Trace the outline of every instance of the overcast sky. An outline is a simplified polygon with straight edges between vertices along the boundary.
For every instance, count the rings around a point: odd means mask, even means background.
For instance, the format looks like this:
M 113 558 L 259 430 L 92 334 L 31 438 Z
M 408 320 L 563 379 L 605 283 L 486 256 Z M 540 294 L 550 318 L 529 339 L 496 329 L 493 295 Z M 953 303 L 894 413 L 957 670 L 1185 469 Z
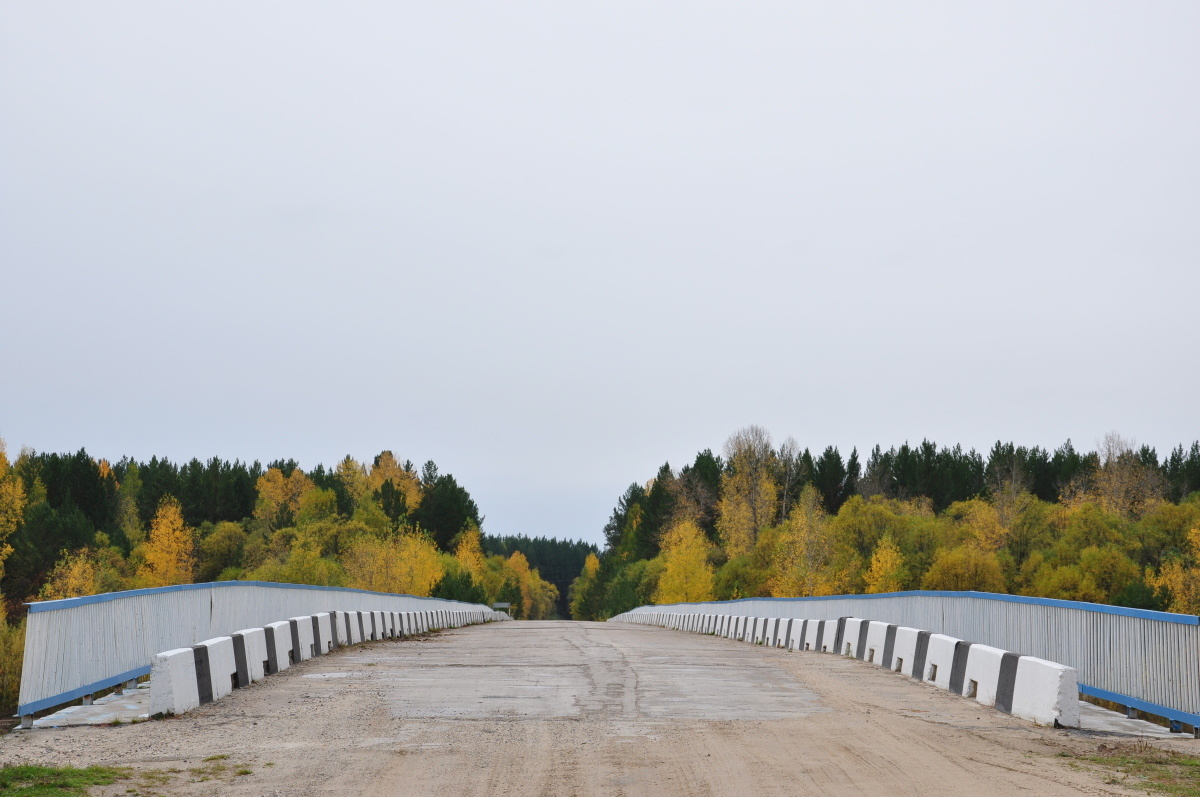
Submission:
M 668 460 L 677 467 L 751 422 L 817 449 L 933 440 L 986 449 L 998 438 L 1055 447 L 1069 437 L 1087 449 L 1111 429 L 1163 450 L 1200 437 L 1200 3 L 1186 2 L 447 2 L 2 2 L 0 16 L 0 430 L 10 446 L 118 457 L 298 459 L 304 467 L 387 450 L 455 474 L 479 502 L 487 531 L 601 539 L 601 528 L 621 491 Z

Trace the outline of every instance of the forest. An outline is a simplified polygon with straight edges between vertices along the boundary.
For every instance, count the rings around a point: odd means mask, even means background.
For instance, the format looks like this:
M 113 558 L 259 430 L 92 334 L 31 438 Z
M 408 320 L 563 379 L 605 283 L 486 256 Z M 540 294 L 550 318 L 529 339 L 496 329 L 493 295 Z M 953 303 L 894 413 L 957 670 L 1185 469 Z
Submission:
M 1110 604 L 1200 614 L 1200 443 L 1177 447 L 1161 460 L 1155 450 L 1110 434 L 1091 452 L 1078 451 L 1069 441 L 1054 450 L 997 442 L 986 455 L 928 442 L 884 450 L 877 445 L 862 464 L 856 449 L 845 459 L 835 446 L 815 456 L 790 438 L 776 447 L 766 429 L 751 426 L 732 434 L 719 456 L 706 449 L 679 471 L 665 463 L 648 482 L 632 484 L 618 501 L 604 530 L 606 545 L 599 555 L 589 555 L 569 591 L 570 614 L 577 619 L 603 619 L 643 604 L 763 597 L 796 597 L 912 590 L 977 590 Z
M 430 461 L 420 469 L 384 450 L 368 465 L 347 456 L 331 470 L 319 465 L 306 473 L 292 460 L 248 464 L 214 459 L 176 464 L 166 459 L 106 461 L 86 453 L 60 454 L 24 450 L 12 461 L 0 440 L 0 709 L 12 709 L 19 680 L 25 603 L 129 589 L 222 580 L 253 580 L 341 586 L 484 603 L 508 602 L 514 618 L 541 619 L 567 615 L 566 590 L 596 546 L 521 536 L 493 538 L 480 531 L 483 519 L 468 490 Z

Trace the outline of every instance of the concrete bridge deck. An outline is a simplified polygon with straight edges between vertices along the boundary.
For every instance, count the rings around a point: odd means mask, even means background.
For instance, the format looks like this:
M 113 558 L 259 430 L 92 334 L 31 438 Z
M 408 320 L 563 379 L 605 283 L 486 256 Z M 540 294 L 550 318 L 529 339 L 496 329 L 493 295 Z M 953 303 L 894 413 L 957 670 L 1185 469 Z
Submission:
M 0 763 L 120 764 L 150 774 L 155 794 L 585 795 L 1004 794 L 1134 794 L 1104 783 L 1103 774 L 1073 767 L 1059 752 L 1096 749 L 1095 736 L 1037 727 L 869 665 L 835 656 L 783 652 L 712 637 L 617 623 L 522 622 L 460 628 L 417 640 L 374 643 L 319 657 L 181 717 L 120 727 L 41 730 L 10 735 L 0 743 Z M 111 792 L 126 793 L 127 781 Z

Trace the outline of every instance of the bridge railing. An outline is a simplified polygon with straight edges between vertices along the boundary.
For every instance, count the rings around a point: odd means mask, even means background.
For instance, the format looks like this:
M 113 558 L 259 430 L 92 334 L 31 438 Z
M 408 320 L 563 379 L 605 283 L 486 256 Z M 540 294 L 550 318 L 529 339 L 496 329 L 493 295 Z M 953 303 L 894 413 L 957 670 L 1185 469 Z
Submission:
M 149 673 L 153 655 L 288 618 L 332 611 L 410 611 L 471 609 L 492 612 L 485 605 L 353 589 L 261 582 L 215 582 L 128 591 L 29 604 L 18 713 L 24 717 Z
M 1078 669 L 1081 692 L 1161 716 L 1195 725 L 1200 724 L 1200 617 L 1195 616 L 1070 601 L 976 592 L 915 591 L 898 593 L 801 598 L 762 598 L 638 607 L 632 613 L 667 612 L 835 620 L 846 615 L 927 630 L 1065 664 Z

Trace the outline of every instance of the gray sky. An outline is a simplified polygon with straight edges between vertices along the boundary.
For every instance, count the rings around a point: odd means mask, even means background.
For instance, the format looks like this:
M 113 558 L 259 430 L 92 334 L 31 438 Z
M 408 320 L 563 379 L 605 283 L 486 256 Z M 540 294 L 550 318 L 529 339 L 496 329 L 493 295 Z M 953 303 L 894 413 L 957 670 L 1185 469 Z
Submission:
M 0 340 L 0 433 L 11 446 L 109 456 L 296 458 L 305 466 L 384 450 L 453 472 L 479 502 L 488 532 L 599 538 L 612 504 L 630 481 L 647 479 L 665 459 L 677 466 L 751 422 L 815 448 L 932 440 L 985 448 L 998 438 L 1055 447 L 1068 437 L 1089 448 L 1110 429 L 1163 449 L 1200 437 L 1197 299 L 1200 294 L 1200 3 L 1188 2 L 477 2 L 1 2 L 0 7 L 0 290 L 6 330 Z

